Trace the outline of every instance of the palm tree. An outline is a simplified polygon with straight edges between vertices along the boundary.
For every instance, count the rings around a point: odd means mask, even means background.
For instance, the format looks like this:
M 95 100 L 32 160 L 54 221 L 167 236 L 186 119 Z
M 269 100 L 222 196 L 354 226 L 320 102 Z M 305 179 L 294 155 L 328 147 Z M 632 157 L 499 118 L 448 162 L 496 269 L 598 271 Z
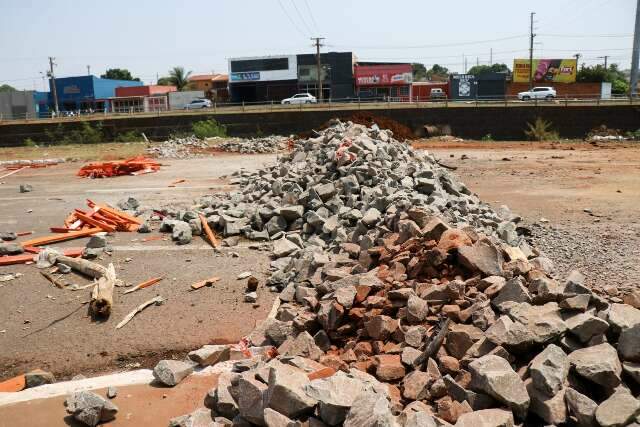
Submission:
M 171 84 L 177 87 L 178 91 L 181 91 L 185 89 L 189 82 L 188 80 L 193 71 L 185 72 L 184 67 L 177 66 L 169 71 L 169 80 Z

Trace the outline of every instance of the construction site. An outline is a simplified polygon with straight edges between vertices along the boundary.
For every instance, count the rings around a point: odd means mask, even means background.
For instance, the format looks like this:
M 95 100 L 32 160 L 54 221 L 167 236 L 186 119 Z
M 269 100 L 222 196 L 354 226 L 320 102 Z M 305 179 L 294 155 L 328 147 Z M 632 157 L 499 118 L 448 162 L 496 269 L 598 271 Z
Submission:
M 636 142 L 600 128 L 581 141 L 505 142 L 466 140 L 451 136 L 416 139 L 403 125 L 382 117 L 353 117 L 358 122 L 334 120 L 300 135 L 241 138 L 175 138 L 158 142 L 96 145 L 70 156 L 72 147 L 4 148 L 0 186 L 1 249 L 0 264 L 0 425 L 221 426 L 225 425 L 396 426 L 632 425 L 640 411 L 640 311 L 640 150 Z M 131 156 L 119 160 L 126 148 Z M 46 157 L 25 159 L 44 152 Z

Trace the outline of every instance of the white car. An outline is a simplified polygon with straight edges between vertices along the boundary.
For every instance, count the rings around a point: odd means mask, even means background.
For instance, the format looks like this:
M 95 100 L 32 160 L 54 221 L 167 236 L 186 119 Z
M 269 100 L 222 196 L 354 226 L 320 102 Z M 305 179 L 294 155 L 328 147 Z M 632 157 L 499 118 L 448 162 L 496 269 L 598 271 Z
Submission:
M 308 93 L 300 93 L 302 94 L 297 94 L 292 97 L 281 100 L 281 104 L 304 104 L 317 103 L 317 98 L 312 95 Z
M 211 101 L 207 99 L 193 99 L 189 104 L 185 105 L 184 109 L 186 110 L 197 109 L 212 108 L 213 105 Z
M 551 100 L 556 97 L 556 90 L 552 87 L 534 87 L 532 90 L 518 93 L 518 99 L 524 101 L 535 99 L 542 99 Z

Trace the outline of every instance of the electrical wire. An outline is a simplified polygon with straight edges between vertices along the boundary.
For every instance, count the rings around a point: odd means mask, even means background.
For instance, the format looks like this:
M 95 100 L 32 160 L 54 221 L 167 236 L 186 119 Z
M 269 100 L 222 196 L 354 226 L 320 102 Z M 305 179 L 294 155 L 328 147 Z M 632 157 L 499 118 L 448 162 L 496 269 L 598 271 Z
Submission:
M 305 28 L 306 28 L 310 36 L 312 33 L 312 31 L 309 25 L 307 25 L 306 21 L 300 12 L 297 6 L 294 1 L 295 0 L 290 0 L 290 1 L 294 8 L 296 13 L 300 19 L 300 20 Z
M 335 45 L 336 47 L 343 48 L 351 48 L 365 50 L 384 50 L 407 49 L 421 49 L 428 48 L 451 47 L 481 44 L 524 38 L 528 38 L 529 36 L 525 34 L 521 35 L 518 35 L 494 39 L 477 41 L 463 42 L 433 45 L 420 45 L 398 46 L 375 46 Z
M 537 36 L 545 37 L 568 38 L 622 38 L 633 37 L 633 34 L 547 34 L 543 33 L 541 34 L 537 34 Z
M 281 9 L 288 19 L 294 28 L 304 37 L 308 37 L 309 36 L 304 34 L 304 33 L 291 17 L 284 7 L 281 0 L 277 0 L 279 5 Z
M 319 28 L 315 19 L 312 11 L 309 5 L 308 0 L 304 0 L 304 3 L 309 14 L 314 27 L 317 33 L 320 34 L 320 32 Z

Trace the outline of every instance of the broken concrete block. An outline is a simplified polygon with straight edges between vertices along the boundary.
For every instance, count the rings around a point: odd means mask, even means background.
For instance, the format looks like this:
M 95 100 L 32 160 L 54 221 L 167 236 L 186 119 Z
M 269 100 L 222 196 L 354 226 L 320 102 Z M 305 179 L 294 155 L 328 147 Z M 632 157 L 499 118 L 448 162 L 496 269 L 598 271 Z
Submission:
M 95 426 L 100 423 L 110 421 L 114 419 L 118 411 L 118 407 L 108 400 L 90 391 L 82 391 L 73 394 L 65 400 L 66 411 L 70 414 L 77 420 L 88 426 Z
M 172 387 L 176 385 L 193 372 L 193 367 L 190 363 L 174 360 L 162 360 L 154 367 L 153 374 L 154 378 L 165 385 Z

